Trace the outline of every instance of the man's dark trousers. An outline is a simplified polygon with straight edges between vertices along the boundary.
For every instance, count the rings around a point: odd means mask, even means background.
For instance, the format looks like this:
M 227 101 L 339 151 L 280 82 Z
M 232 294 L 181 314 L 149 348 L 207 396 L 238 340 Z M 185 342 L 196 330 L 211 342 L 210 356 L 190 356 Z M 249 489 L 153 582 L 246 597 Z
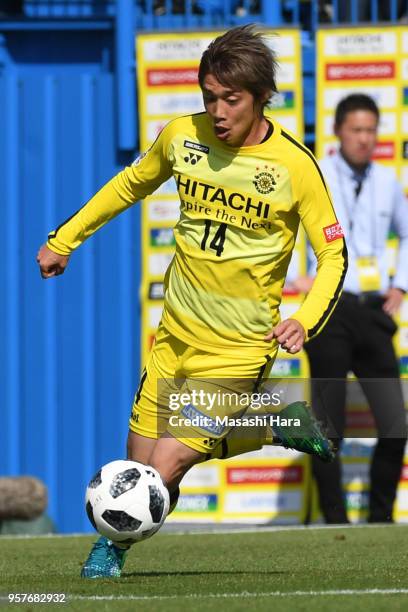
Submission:
M 396 330 L 396 323 L 382 309 L 384 299 L 377 295 L 357 295 L 344 293 L 327 325 L 319 335 L 304 346 L 309 358 L 312 381 L 312 405 L 317 416 L 327 427 L 329 436 L 339 444 L 344 436 L 345 424 L 346 376 L 351 370 L 358 379 L 373 413 L 378 433 L 378 440 L 372 456 L 370 473 L 369 522 L 392 522 L 392 510 L 401 473 L 406 439 L 406 418 L 398 364 L 392 342 L 392 338 Z M 317 483 L 321 510 L 327 523 L 343 523 L 348 522 L 341 480 L 341 465 L 338 457 L 328 465 L 313 457 L 313 473 Z

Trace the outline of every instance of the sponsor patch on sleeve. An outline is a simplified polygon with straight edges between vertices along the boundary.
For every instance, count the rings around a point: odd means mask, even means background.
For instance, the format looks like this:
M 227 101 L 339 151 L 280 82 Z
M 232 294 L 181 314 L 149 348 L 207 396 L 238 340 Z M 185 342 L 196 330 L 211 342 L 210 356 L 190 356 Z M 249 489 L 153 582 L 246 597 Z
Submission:
M 324 226 L 323 231 L 325 236 L 326 242 L 331 242 L 340 238 L 344 238 L 344 234 L 341 226 L 339 222 L 336 223 L 325 227 Z

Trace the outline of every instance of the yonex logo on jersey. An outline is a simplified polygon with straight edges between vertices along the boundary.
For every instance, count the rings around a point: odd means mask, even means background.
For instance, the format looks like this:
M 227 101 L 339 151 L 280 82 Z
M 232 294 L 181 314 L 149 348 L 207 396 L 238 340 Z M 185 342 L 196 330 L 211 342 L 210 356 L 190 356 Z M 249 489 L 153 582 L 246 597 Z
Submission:
M 325 227 L 324 226 L 323 231 L 325 236 L 326 242 L 331 242 L 340 238 L 344 238 L 344 234 L 341 226 L 339 222 L 336 223 Z
M 276 183 L 276 179 L 273 173 L 274 168 L 271 169 L 266 166 L 263 168 L 256 167 L 257 173 L 254 178 L 253 184 L 254 184 L 257 191 L 263 194 L 267 194 L 275 190 Z M 279 179 L 279 174 L 275 176 Z
M 184 142 L 184 147 L 207 154 L 209 153 L 209 147 L 198 143 L 186 140 Z
M 202 155 L 200 155 L 193 153 L 189 152 L 187 157 L 186 155 L 183 160 L 187 163 L 191 163 L 191 165 L 195 165 L 199 162 L 202 157 Z

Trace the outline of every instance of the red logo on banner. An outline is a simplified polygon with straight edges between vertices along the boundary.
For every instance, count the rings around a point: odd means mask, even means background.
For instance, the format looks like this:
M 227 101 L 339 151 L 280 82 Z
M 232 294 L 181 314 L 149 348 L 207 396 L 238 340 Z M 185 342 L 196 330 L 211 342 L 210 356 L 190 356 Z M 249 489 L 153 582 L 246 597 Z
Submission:
M 198 84 L 198 68 L 173 68 L 171 69 L 151 69 L 147 70 L 147 81 L 148 85 L 153 86 L 180 85 Z
M 375 147 L 373 155 L 373 159 L 394 159 L 395 155 L 395 143 L 391 141 L 386 142 L 378 142 Z
M 298 483 L 302 482 L 303 470 L 302 466 L 252 466 L 244 468 L 227 468 L 227 480 L 228 484 L 279 484 Z
M 326 240 L 326 242 L 331 242 L 340 238 L 344 238 L 344 234 L 341 226 L 339 222 L 336 223 L 325 227 L 324 226 L 323 230 Z
M 395 63 L 391 61 L 380 61 L 378 62 L 368 62 L 333 64 L 327 64 L 325 68 L 326 70 L 326 80 L 355 80 L 378 79 L 387 79 L 395 77 Z

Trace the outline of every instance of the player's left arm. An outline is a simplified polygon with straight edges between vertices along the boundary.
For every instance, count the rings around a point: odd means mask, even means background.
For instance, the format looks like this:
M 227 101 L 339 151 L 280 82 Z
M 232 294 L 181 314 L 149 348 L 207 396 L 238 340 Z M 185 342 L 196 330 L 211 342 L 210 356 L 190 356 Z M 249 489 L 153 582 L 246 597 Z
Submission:
M 317 259 L 317 273 L 310 291 L 299 309 L 292 317 L 301 324 L 305 331 L 305 341 L 309 340 L 321 331 L 331 315 L 340 296 L 347 268 L 347 250 L 342 229 L 337 219 L 329 191 L 319 167 L 313 156 L 305 155 L 301 170 L 293 173 L 293 192 L 298 204 L 298 212 L 306 233 Z

